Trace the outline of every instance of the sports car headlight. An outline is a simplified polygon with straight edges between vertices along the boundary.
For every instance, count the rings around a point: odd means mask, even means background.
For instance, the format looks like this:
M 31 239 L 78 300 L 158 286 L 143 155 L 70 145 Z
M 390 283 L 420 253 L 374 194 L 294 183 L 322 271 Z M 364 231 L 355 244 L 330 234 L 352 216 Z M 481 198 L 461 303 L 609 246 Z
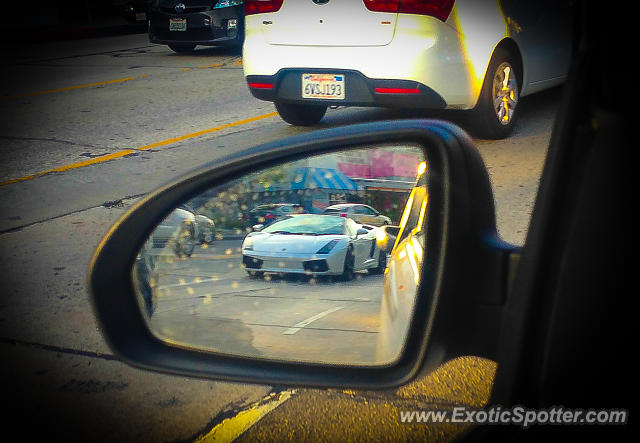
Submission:
M 339 241 L 339 239 L 334 239 L 329 242 L 316 252 L 316 254 L 328 254 L 335 246 Z
M 249 237 L 244 240 L 242 248 L 244 250 L 253 250 L 253 239 Z

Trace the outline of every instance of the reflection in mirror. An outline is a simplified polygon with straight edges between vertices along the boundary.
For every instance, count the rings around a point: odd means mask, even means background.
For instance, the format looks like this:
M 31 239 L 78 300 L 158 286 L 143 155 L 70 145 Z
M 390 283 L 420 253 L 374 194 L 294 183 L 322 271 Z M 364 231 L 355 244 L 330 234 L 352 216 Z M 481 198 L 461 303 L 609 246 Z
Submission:
M 427 166 L 420 146 L 378 145 L 364 149 L 346 150 L 294 161 L 252 173 L 204 192 L 175 209 L 159 224 L 141 250 L 133 270 L 133 279 L 141 309 L 154 336 L 168 343 L 225 354 L 290 361 L 354 365 L 379 365 L 392 363 L 401 353 L 411 319 L 424 256 L 427 197 L 426 182 Z

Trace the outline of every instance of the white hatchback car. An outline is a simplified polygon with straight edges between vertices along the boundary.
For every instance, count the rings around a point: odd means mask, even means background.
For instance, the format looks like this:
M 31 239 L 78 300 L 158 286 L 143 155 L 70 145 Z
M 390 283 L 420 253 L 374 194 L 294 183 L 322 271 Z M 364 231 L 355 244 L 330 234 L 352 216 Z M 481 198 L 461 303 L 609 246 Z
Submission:
M 243 69 L 251 92 L 256 98 L 274 102 L 281 117 L 292 125 L 314 125 L 322 119 L 328 106 L 366 106 L 471 110 L 479 135 L 491 138 L 505 138 L 512 130 L 520 97 L 561 84 L 567 74 L 572 46 L 570 2 L 558 0 L 525 1 L 511 0 L 245 0 L 246 35 L 243 50 Z

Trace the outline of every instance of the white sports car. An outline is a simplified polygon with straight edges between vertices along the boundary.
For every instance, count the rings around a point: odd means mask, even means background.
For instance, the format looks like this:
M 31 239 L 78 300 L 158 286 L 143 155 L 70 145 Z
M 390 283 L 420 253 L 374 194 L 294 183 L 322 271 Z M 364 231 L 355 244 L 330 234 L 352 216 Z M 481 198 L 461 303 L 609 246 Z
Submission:
M 349 218 L 314 214 L 300 214 L 291 216 L 270 225 L 261 231 L 248 234 L 242 243 L 243 264 L 247 272 L 252 276 L 261 275 L 265 272 L 340 276 L 345 280 L 351 280 L 356 271 L 367 270 L 371 273 L 383 273 L 386 266 L 386 254 L 377 247 L 376 240 L 377 227 L 358 224 Z

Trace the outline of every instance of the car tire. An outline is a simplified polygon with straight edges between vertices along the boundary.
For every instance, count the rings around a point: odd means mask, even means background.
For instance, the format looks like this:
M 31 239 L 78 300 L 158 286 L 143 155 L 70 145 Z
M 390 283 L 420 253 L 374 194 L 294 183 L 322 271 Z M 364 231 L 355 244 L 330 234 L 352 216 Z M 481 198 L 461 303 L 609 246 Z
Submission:
M 387 255 L 384 251 L 380 251 L 379 254 L 378 266 L 375 268 L 370 269 L 367 271 L 371 274 L 376 274 L 374 275 L 382 274 L 386 268 L 387 264 Z
M 352 247 L 349 247 L 345 255 L 345 261 L 343 267 L 343 271 L 340 277 L 342 281 L 349 281 L 353 280 L 354 276 L 354 272 L 355 258 L 352 251 Z
M 206 228 L 204 232 L 201 234 L 200 243 L 202 243 L 209 244 L 213 242 L 214 238 L 214 233 L 212 229 L 210 228 Z
M 177 53 L 189 53 L 193 51 L 197 45 L 193 44 L 171 44 L 169 45 L 168 45 L 170 49 Z
M 193 226 L 189 225 L 190 226 L 184 226 L 182 231 L 178 234 L 177 238 L 173 239 L 173 243 L 174 253 L 179 257 L 190 257 L 195 249 L 196 241 L 194 234 L 195 234 Z
M 249 277 L 256 278 L 263 278 L 264 274 L 264 272 L 262 271 L 250 271 L 248 270 L 246 271 L 249 276 Z
M 193 237 L 191 237 L 185 241 L 181 246 L 181 252 L 184 256 L 189 257 L 193 254 L 195 247 L 196 242 L 194 241 Z
M 286 122 L 294 126 L 312 126 L 321 121 L 325 114 L 327 107 L 322 105 L 291 104 L 289 103 L 275 102 L 275 106 L 281 118 Z
M 519 93 L 521 81 L 519 72 L 513 56 L 506 49 L 498 48 L 494 53 L 486 73 L 478 102 L 471 113 L 472 122 L 477 135 L 489 139 L 503 139 L 510 135 L 518 115 L 518 109 Z

